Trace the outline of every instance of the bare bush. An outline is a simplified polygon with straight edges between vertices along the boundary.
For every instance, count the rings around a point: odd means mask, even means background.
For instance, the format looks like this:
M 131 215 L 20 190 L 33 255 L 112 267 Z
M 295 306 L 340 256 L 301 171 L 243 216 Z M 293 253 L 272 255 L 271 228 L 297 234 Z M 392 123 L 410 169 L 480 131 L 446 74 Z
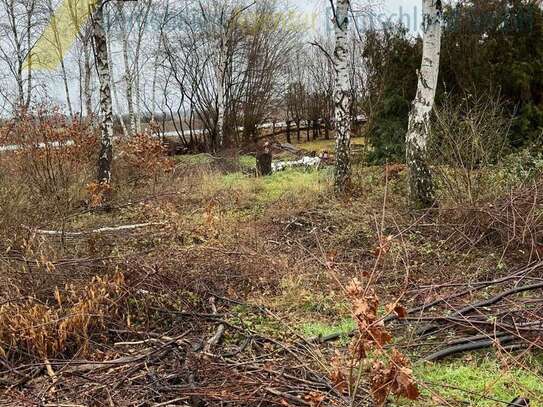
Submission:
M 460 230 L 463 238 L 468 239 L 470 245 L 476 245 L 480 243 L 492 244 L 505 250 L 515 249 L 524 251 L 530 259 L 543 257 L 543 191 L 543 178 L 539 178 L 529 185 L 522 185 L 513 189 L 494 200 L 474 206 L 460 207 L 444 210 L 442 220 L 443 224 L 455 225 L 456 229 Z
M 18 116 L 5 123 L 0 130 L 1 143 L 8 148 L 0 161 L 4 174 L 24 184 L 40 199 L 55 199 L 67 204 L 74 197 L 71 193 L 74 189 L 81 190 L 87 182 L 90 172 L 94 170 L 97 140 L 92 128 L 86 124 L 76 119 L 69 119 L 57 109 L 48 110 L 43 107 L 33 111 L 24 111 Z
M 465 204 L 473 205 L 482 198 L 495 191 L 495 186 L 488 182 L 490 173 L 489 168 L 498 162 L 504 153 L 510 125 L 510 120 L 506 115 L 502 103 L 491 95 L 477 96 L 469 95 L 460 100 L 446 99 L 442 105 L 435 110 L 435 119 L 432 126 L 432 134 L 429 151 L 435 176 L 444 200 L 449 200 L 458 205 Z

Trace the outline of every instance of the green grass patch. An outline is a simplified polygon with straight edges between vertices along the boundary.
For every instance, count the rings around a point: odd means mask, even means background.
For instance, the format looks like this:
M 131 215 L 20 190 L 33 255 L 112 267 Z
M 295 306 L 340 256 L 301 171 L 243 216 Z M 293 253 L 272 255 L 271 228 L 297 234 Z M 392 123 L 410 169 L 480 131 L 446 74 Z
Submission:
M 334 324 L 330 324 L 322 322 L 309 322 L 302 324 L 300 328 L 304 337 L 308 338 L 317 337 L 325 337 L 329 335 L 338 333 L 341 334 L 341 338 L 340 342 L 343 346 L 349 342 L 349 334 L 356 328 L 356 324 L 352 318 L 345 318 Z
M 285 196 L 294 197 L 300 197 L 306 195 L 313 195 L 321 192 L 329 186 L 327 171 L 305 171 L 292 169 L 273 174 L 269 176 L 258 178 L 250 177 L 246 176 L 241 173 L 234 173 L 223 176 L 219 181 L 219 187 L 233 190 L 239 193 L 243 193 L 249 195 L 254 203 L 264 205 L 270 204 Z
M 239 158 L 239 163 L 242 168 L 247 169 L 252 169 L 256 168 L 256 159 L 254 156 L 248 155 L 241 155 Z
M 243 305 L 239 305 L 232 308 L 233 316 L 228 320 L 233 324 L 239 326 L 243 326 L 251 330 L 264 335 L 277 338 L 281 338 L 286 332 L 281 323 L 277 320 L 260 313 L 256 312 L 249 306 Z
M 306 142 L 295 143 L 296 147 L 309 151 L 317 151 L 315 152 L 327 151 L 332 154 L 335 150 L 335 139 L 326 140 L 318 140 Z M 351 143 L 353 147 L 358 146 L 364 146 L 365 142 L 364 138 L 361 137 L 351 138 Z
M 212 164 L 214 160 L 213 157 L 208 154 L 189 154 L 185 155 L 178 155 L 173 158 L 178 163 L 191 166 L 198 165 L 208 165 Z
M 537 362 L 530 367 L 530 371 L 518 368 L 502 369 L 497 361 L 488 359 L 478 363 L 459 361 L 420 365 L 415 367 L 415 375 L 421 384 L 422 399 L 414 402 L 407 402 L 396 405 L 411 406 L 430 406 L 441 405 L 438 400 L 443 399 L 450 403 L 445 405 L 468 405 L 474 407 L 492 407 L 499 405 L 498 401 L 509 402 L 519 396 L 527 397 L 537 406 L 543 402 L 543 383 L 540 378 L 543 371 L 543 365 L 537 366 Z

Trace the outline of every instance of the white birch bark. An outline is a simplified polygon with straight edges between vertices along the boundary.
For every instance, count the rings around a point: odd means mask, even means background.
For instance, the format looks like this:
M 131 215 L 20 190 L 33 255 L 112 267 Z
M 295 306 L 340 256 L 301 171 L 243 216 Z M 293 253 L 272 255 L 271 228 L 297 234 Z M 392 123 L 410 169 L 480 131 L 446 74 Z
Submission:
M 83 96 L 85 108 L 85 112 L 87 120 L 91 120 L 92 116 L 92 102 L 91 79 L 92 73 L 90 53 L 89 46 L 90 48 L 90 41 L 86 41 L 82 43 L 83 48 L 84 64 L 83 92 Z
M 25 105 L 27 108 L 30 106 L 32 95 L 32 82 L 33 78 L 32 71 L 32 65 L 31 61 L 32 57 L 32 36 L 31 34 L 32 20 L 35 10 L 36 2 L 32 1 L 27 4 L 27 18 L 26 22 L 27 26 L 27 31 L 26 35 L 27 39 L 27 50 L 29 57 L 29 61 L 27 69 L 27 95 Z
M 435 202 L 434 191 L 431 174 L 427 161 L 427 144 L 429 136 L 430 117 L 434 104 L 439 71 L 442 23 L 442 9 L 441 0 L 422 0 L 423 12 L 423 52 L 421 66 L 419 73 L 417 92 L 410 112 L 408 130 L 406 138 L 406 159 L 409 170 L 410 197 L 413 204 L 418 207 L 431 207 Z
M 142 120 L 141 105 L 141 100 L 142 102 L 141 93 L 141 80 L 139 58 L 139 52 L 136 52 L 135 65 L 136 65 L 135 70 L 135 76 L 134 80 L 135 86 L 135 127 L 138 134 L 142 132 L 142 125 L 141 118 Z
M 141 69 L 140 58 L 143 39 L 152 3 L 151 0 L 143 3 L 144 11 L 138 31 L 135 54 L 134 55 L 134 72 L 135 94 L 136 133 L 142 133 L 142 122 L 141 105 L 142 101 L 141 94 Z
M 134 107 L 134 94 L 133 90 L 134 78 L 132 69 L 130 65 L 129 52 L 128 35 L 126 25 L 126 19 L 124 13 L 122 1 L 117 3 L 119 13 L 122 42 L 122 53 L 125 70 L 124 77 L 126 89 L 126 94 L 128 113 L 128 134 L 131 136 L 135 134 L 136 130 Z
M 123 117 L 123 109 L 120 102 L 117 89 L 117 84 L 113 70 L 110 70 L 110 79 L 111 93 L 114 101 L 118 119 L 125 137 L 129 136 L 128 135 L 128 130 Z M 114 65 L 113 62 L 113 58 L 111 50 L 112 47 L 111 44 L 110 36 L 106 34 L 107 38 L 108 59 L 108 63 L 110 67 Z
M 169 13 L 169 0 L 166 0 L 164 6 L 163 18 L 160 24 L 158 32 L 160 33 L 157 39 L 157 48 L 155 52 L 153 66 L 153 73 L 151 89 L 151 122 L 153 125 L 156 124 L 156 118 L 155 116 L 157 108 L 157 96 L 158 74 L 161 63 L 161 58 L 163 58 L 163 52 L 162 47 L 164 44 L 164 28 L 166 24 Z
M 100 149 L 98 165 L 98 182 L 108 184 L 111 182 L 112 152 L 113 128 L 113 119 L 110 74 L 107 37 L 104 29 L 103 8 L 103 4 L 100 0 L 96 6 L 93 21 L 93 31 L 96 55 L 95 57 L 97 70 L 100 86 L 100 102 L 101 120 L 100 124 L 101 132 Z
M 349 186 L 351 172 L 350 155 L 350 97 L 349 80 L 348 57 L 348 32 L 349 18 L 348 16 L 350 3 L 349 0 L 336 0 L 334 24 L 335 30 L 335 46 L 334 57 L 335 73 L 336 79 L 334 96 L 336 129 L 336 154 L 335 177 L 334 182 L 336 191 L 340 193 L 344 192 Z
M 226 102 L 225 87 L 226 64 L 227 56 L 226 37 L 222 32 L 219 47 L 219 54 L 216 68 L 217 92 L 217 147 L 221 149 L 224 143 L 224 129 L 225 107 Z
M 2 57 L 9 65 L 14 75 L 17 87 L 17 93 L 16 110 L 18 110 L 29 106 L 25 106 L 24 82 L 23 77 L 24 55 L 22 47 L 22 34 L 19 33 L 19 25 L 17 19 L 17 13 L 15 3 L 13 0 L 7 0 L 2 2 L 4 7 L 8 23 L 7 24 L 8 30 L 11 31 L 11 37 L 10 39 L 14 46 L 15 56 L 9 55 L 9 53 L 2 50 Z M 13 64 L 10 63 L 11 59 L 16 59 L 17 63 Z M 29 52 L 31 56 L 31 51 L 29 48 Z

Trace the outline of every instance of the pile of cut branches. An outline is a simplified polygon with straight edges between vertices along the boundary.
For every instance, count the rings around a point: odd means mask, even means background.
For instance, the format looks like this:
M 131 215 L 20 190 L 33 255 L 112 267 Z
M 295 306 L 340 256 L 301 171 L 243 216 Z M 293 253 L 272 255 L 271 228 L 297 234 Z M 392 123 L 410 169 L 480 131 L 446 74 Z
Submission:
M 179 406 L 226 405 L 335 406 L 370 405 L 363 391 L 354 399 L 336 386 L 326 373 L 316 368 L 315 346 L 298 338 L 287 341 L 280 341 L 263 335 L 243 326 L 235 325 L 218 312 L 213 296 L 210 301 L 210 314 L 162 309 L 175 322 L 167 333 L 123 328 L 109 330 L 108 339 L 109 349 L 96 351 L 87 358 L 77 357 L 61 357 L 17 363 L 13 360 L 3 359 L 0 373 L 1 405 L 92 405 L 98 400 L 108 400 L 111 405 Z
M 416 335 L 422 340 L 427 341 L 433 337 L 454 337 L 449 341 L 439 341 L 439 345 L 423 358 L 428 361 L 437 360 L 460 353 L 494 346 L 504 350 L 543 349 L 543 277 L 543 261 L 537 261 L 495 280 L 468 283 L 463 287 L 459 284 L 455 284 L 456 290 L 441 296 L 436 300 L 426 303 L 407 311 L 407 315 L 403 318 L 401 325 L 396 325 L 397 329 L 405 328 L 405 324 L 414 327 Z M 445 284 L 440 286 L 431 286 L 426 289 L 428 297 L 450 286 Z M 471 303 L 468 299 L 476 296 L 480 298 L 482 293 L 486 298 Z M 389 318 L 389 323 L 395 318 Z

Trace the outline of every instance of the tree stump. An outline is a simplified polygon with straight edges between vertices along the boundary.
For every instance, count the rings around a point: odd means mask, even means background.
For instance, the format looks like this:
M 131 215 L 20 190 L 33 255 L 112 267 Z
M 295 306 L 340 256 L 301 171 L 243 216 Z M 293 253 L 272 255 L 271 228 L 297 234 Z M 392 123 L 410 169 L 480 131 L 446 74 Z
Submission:
M 288 120 L 286 122 L 286 135 L 287 143 L 289 144 L 293 143 L 291 141 L 291 122 L 292 121 Z
M 256 164 L 257 176 L 266 176 L 272 174 L 272 155 L 270 147 L 268 141 L 264 145 L 263 149 L 256 154 Z

